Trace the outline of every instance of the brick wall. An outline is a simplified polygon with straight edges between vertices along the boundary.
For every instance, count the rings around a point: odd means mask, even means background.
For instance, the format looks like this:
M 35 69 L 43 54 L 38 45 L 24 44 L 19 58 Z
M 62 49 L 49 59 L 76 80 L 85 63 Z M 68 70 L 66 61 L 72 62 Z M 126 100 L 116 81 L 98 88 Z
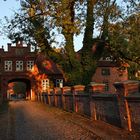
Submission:
M 55 86 L 56 80 L 57 79 L 64 79 L 63 73 L 62 72 L 56 64 L 52 61 L 47 59 L 43 53 L 36 53 L 36 51 L 31 51 L 31 47 L 30 45 L 24 46 L 22 42 L 23 41 L 21 41 L 15 44 L 15 46 L 13 46 L 10 44 L 8 44 L 8 51 L 4 51 L 4 49 L 2 48 L 0 48 L 0 94 L 2 94 L 2 99 L 7 100 L 7 94 L 8 84 L 11 82 L 24 82 L 27 86 L 28 90 L 25 92 L 27 92 L 26 96 L 29 100 L 30 99 L 34 100 L 34 93 L 38 91 L 39 92 L 43 91 L 42 90 L 42 86 L 41 84 L 42 80 L 48 78 Z M 32 64 L 34 64 L 32 70 L 28 70 L 29 67 L 28 66 L 30 65 L 27 65 L 29 61 L 32 61 Z M 11 61 L 11 64 L 9 68 L 8 65 L 5 65 L 5 62 Z M 17 66 L 16 60 L 17 61 L 21 61 L 21 67 Z M 53 102 L 53 96 L 52 98 L 50 93 L 50 99 L 49 101 Z M 44 97 L 41 96 L 40 100 L 44 100 Z M 33 66 L 31 65 L 29 66 L 31 67 Z M 30 84 L 30 88 L 29 86 Z
M 139 81 L 127 81 L 123 82 L 118 82 L 113 85 L 116 87 L 118 96 L 118 101 L 120 116 L 121 123 L 122 127 L 126 129 L 127 130 L 134 131 L 132 130 L 139 131 L 140 131 L 140 107 L 140 96 L 139 85 Z
M 106 94 L 102 95 L 104 94 L 97 95 L 99 94 L 94 94 L 93 96 L 92 94 L 91 103 L 91 115 L 92 113 L 91 119 L 96 120 L 100 120 L 110 124 L 114 125 L 118 127 L 121 127 L 120 115 L 118 106 L 117 102 L 117 98 L 116 95 L 107 94 L 105 95 Z
M 117 127 L 123 128 L 130 131 L 135 131 L 140 132 L 140 101 L 139 82 L 137 81 L 127 81 L 125 82 L 118 82 L 114 84 L 115 87 L 117 92 L 114 94 L 110 94 L 104 93 L 104 84 L 94 83 L 86 87 L 81 85 L 78 85 L 73 87 L 69 87 L 57 88 L 51 89 L 49 93 L 37 94 L 36 95 L 36 100 L 48 104 L 52 106 L 58 107 L 70 112 L 75 112 L 81 115 L 89 118 L 93 120 L 99 120 L 108 123 Z M 43 100 L 40 98 L 44 98 Z
M 119 70 L 118 72 L 118 67 L 97 67 L 96 71 L 92 78 L 92 81 L 97 83 L 101 83 L 108 82 L 109 90 L 104 92 L 107 93 L 115 93 L 116 91 L 115 86 L 114 88 L 113 83 L 118 82 L 119 82 L 123 81 L 128 80 L 128 75 L 127 70 L 125 70 L 120 74 Z M 109 69 L 110 71 L 110 75 L 102 75 L 102 69 Z

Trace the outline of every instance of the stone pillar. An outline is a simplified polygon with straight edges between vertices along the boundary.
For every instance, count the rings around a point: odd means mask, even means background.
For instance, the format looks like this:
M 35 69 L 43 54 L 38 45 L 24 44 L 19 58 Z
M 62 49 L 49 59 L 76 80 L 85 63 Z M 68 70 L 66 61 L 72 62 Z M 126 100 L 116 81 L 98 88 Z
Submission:
M 50 89 L 48 92 L 48 104 L 52 106 L 54 105 L 54 89 Z
M 79 93 L 84 93 L 85 89 L 85 86 L 83 85 L 75 85 L 77 86 L 73 86 L 72 89 L 73 97 L 73 101 L 74 111 L 77 112 L 78 112 L 78 105 L 75 98 L 75 95 Z
M 104 93 L 105 85 L 106 84 L 98 83 L 91 83 L 87 88 L 88 91 L 90 95 L 90 102 L 91 116 L 92 121 L 93 120 L 97 120 L 96 105 L 92 98 L 94 98 L 92 96 L 93 94 L 97 94 Z
M 62 88 L 61 87 L 62 95 L 62 105 L 64 110 L 67 110 L 68 107 L 66 103 L 67 102 L 65 98 L 65 96 L 71 96 L 72 94 L 71 89 L 72 88 L 67 86 Z
M 105 84 L 99 83 L 91 83 L 88 88 L 90 93 L 104 93 L 105 89 Z
M 131 113 L 130 111 L 128 102 L 126 97 L 130 95 L 131 94 L 138 92 L 139 92 L 139 82 L 137 81 L 127 81 L 123 82 L 118 82 L 114 83 L 114 85 L 117 91 L 118 97 L 118 102 L 120 113 L 121 124 L 123 128 L 127 130 L 132 131 Z
M 58 107 L 62 107 L 62 92 L 61 88 L 56 87 L 55 89 L 54 87 L 54 98 L 55 106 Z

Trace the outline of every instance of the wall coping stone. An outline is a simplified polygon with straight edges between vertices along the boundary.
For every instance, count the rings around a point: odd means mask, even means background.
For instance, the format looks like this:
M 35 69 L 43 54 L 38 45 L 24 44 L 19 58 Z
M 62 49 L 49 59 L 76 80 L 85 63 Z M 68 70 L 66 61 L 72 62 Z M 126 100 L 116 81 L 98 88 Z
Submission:
M 101 83 L 97 83 L 93 82 L 89 84 L 88 87 L 88 92 L 92 93 L 93 94 L 98 93 L 99 94 L 103 93 L 105 88 L 105 84 Z
M 103 85 L 103 86 L 106 85 L 102 83 L 90 82 L 89 86 L 90 86 Z
M 139 81 L 131 80 L 126 80 L 128 81 L 119 82 L 115 82 L 114 85 L 120 95 L 125 97 L 128 96 L 132 96 L 130 95 L 134 96 L 133 95 L 135 96 L 135 92 L 136 94 L 139 92 L 139 88 L 140 82 Z
M 72 95 L 72 92 L 71 87 L 66 86 L 61 89 L 63 95 Z
M 84 91 L 85 90 L 85 86 L 83 85 L 76 85 L 72 87 L 72 90 L 76 90 L 74 91 L 80 90 Z
M 115 87 L 120 86 L 122 86 L 132 84 L 140 84 L 140 82 L 139 81 L 131 80 L 126 80 L 128 81 L 116 82 L 114 83 Z
M 48 93 L 48 95 L 54 95 L 54 90 L 52 89 L 50 89 Z
M 62 92 L 61 88 L 57 87 L 56 86 L 53 90 L 55 95 L 61 95 L 62 93 Z

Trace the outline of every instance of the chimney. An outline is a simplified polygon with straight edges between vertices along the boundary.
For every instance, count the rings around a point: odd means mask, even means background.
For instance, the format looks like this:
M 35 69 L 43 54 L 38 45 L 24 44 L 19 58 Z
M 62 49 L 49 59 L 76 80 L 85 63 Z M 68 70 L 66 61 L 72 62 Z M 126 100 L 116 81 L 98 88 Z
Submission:
M 9 52 L 11 48 L 11 43 L 7 43 L 8 49 Z
M 8 48 L 11 47 L 11 43 L 7 43 Z
M 16 47 L 23 47 L 23 43 L 22 39 L 18 40 L 16 42 Z
M 21 39 L 20 41 L 20 45 L 22 48 L 23 44 L 23 41 Z
M 28 43 L 27 45 L 28 51 L 29 53 L 31 50 L 31 44 Z
M 19 41 L 16 41 L 16 47 L 19 47 Z
M 1 49 L 0 47 L 0 53 L 3 53 L 4 51 L 4 47 L 3 45 Z

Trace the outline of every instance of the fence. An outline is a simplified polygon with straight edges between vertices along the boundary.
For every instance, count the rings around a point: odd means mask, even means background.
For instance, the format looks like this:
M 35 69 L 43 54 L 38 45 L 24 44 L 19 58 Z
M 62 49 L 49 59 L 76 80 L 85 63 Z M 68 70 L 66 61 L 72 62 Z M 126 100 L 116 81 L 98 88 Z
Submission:
M 49 93 L 40 93 L 42 94 L 37 93 L 36 96 L 36 100 L 49 105 L 64 109 L 65 110 L 71 112 L 75 112 L 86 117 L 90 118 L 94 120 L 98 120 L 103 121 L 112 125 L 131 131 L 135 131 L 140 132 L 140 101 L 139 82 L 137 81 L 127 81 L 123 82 L 119 82 L 114 84 L 114 85 L 116 89 L 116 93 L 114 94 L 105 94 L 104 91 L 104 84 L 93 83 L 93 84 L 86 87 L 82 85 L 77 85 L 72 87 L 68 87 L 58 88 L 51 89 Z

